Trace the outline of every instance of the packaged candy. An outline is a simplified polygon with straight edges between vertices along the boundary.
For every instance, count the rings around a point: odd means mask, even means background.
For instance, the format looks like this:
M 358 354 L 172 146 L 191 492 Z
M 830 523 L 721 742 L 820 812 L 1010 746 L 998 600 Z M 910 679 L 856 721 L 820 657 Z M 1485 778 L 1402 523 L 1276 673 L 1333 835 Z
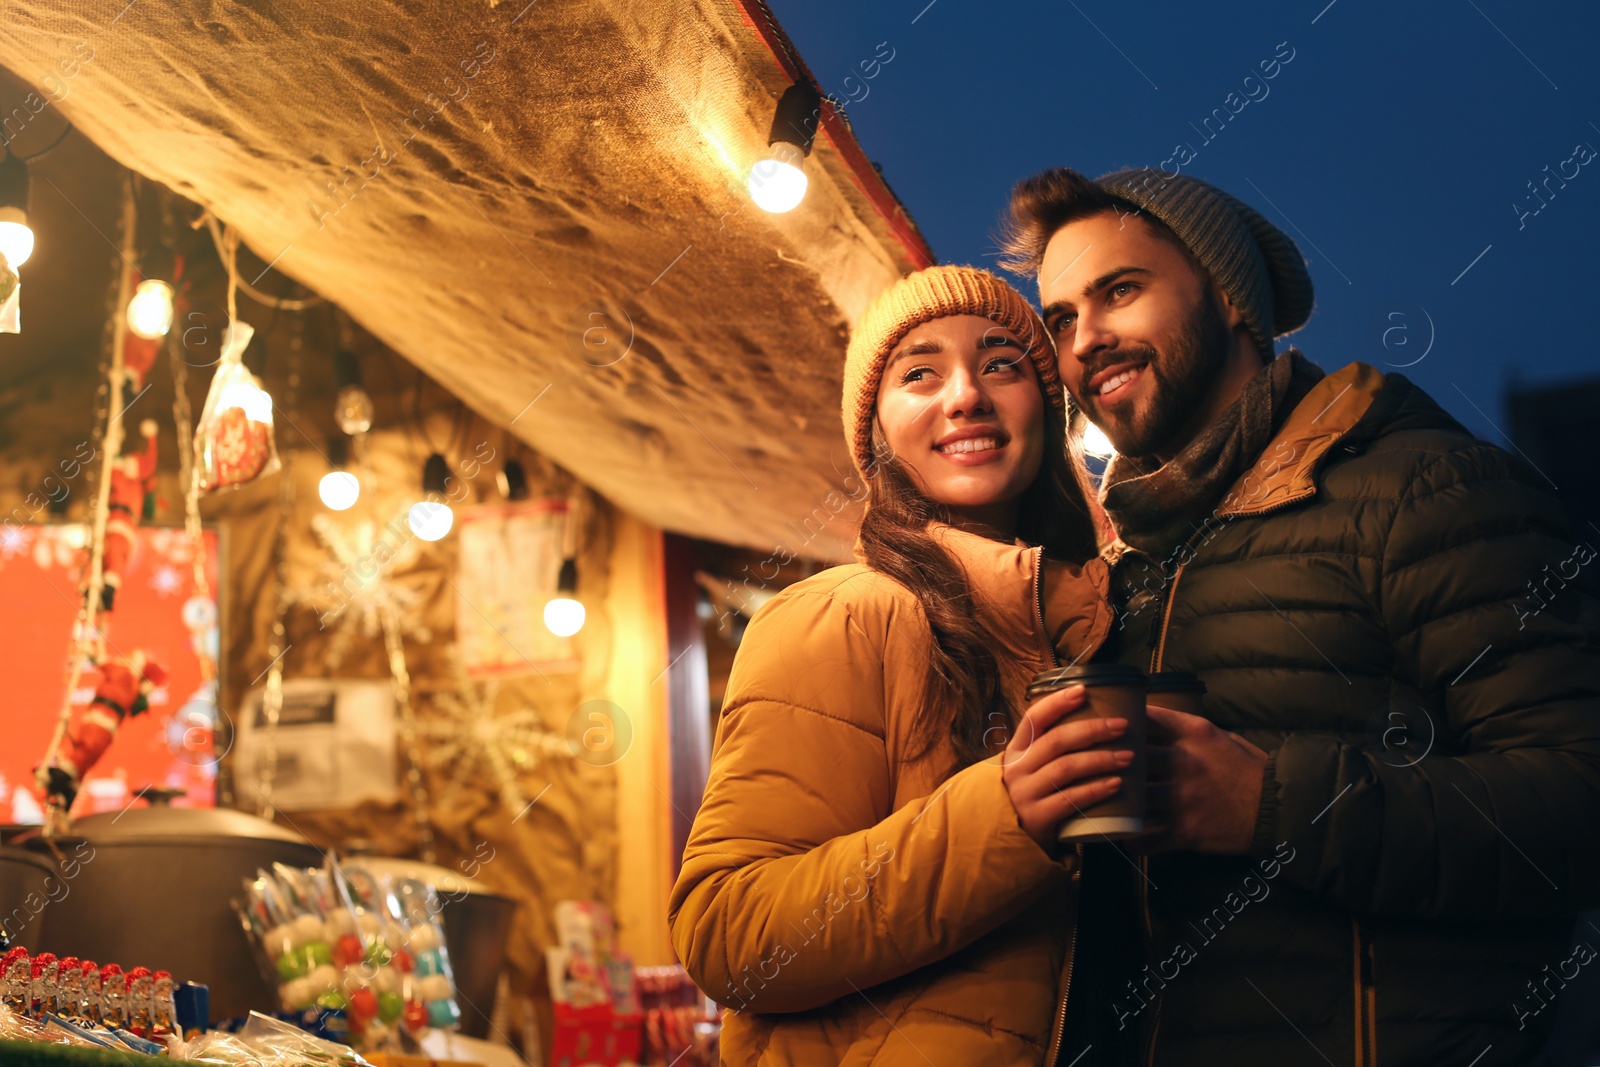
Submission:
M 260 380 L 244 366 L 241 359 L 254 331 L 248 323 L 232 322 L 202 412 L 194 430 L 195 463 L 201 489 L 210 492 L 222 488 L 242 485 L 278 470 L 281 465 L 275 449 L 272 398 L 262 389 Z
M 31 962 L 25 948 L 17 946 L 9 950 L 0 960 L 0 1004 L 19 1017 L 31 1014 L 32 996 Z
M 127 1022 L 127 1001 L 126 978 L 119 964 L 109 963 L 100 967 L 100 1023 L 108 1028 L 123 1028 Z
M 57 958 L 53 953 L 42 952 L 31 959 L 31 985 L 32 1013 L 36 1018 L 47 1014 L 56 1014 L 59 1008 L 58 988 L 59 964 Z
M 86 1025 L 99 1025 L 103 1019 L 101 996 L 102 986 L 98 964 L 91 960 L 84 960 L 80 966 L 81 984 L 81 998 L 78 1019 Z
M 170 973 L 165 970 L 156 970 L 152 976 L 151 1035 L 163 1038 L 176 1032 L 177 1026 L 177 1011 L 175 1001 L 175 983 Z
M 255 948 L 264 974 L 278 990 L 281 1008 L 289 1012 L 340 1011 L 356 1046 L 366 1049 L 398 1048 L 400 1031 L 455 1026 L 460 1016 L 442 933 L 437 923 L 438 903 L 432 889 L 422 883 L 401 883 L 373 873 L 359 863 L 342 864 L 332 856 L 323 868 L 306 870 L 277 864 L 244 884 L 245 894 L 233 904 Z
M 126 972 L 127 1017 L 128 1021 L 125 1028 L 136 1035 L 143 1037 L 148 1035 L 153 1017 L 152 1009 L 153 989 L 152 972 L 145 966 L 135 966 Z
M 58 1005 L 57 1014 L 70 1021 L 82 1022 L 82 962 L 78 957 L 68 956 L 60 959 L 58 965 Z

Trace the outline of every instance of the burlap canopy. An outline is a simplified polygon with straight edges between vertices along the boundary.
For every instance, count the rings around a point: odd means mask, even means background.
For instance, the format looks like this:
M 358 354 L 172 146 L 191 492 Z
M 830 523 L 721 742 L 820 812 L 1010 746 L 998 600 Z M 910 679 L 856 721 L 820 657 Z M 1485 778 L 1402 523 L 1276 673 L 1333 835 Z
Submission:
M 801 68 L 762 6 L 728 0 L 440 3 L 333 0 L 7 0 L 0 12 L 0 63 L 25 78 L 114 159 L 200 203 L 237 228 L 264 262 L 346 308 L 360 323 L 466 401 L 629 511 L 664 528 L 728 542 L 830 559 L 847 555 L 853 532 L 848 460 L 838 422 L 838 383 L 847 324 L 879 288 L 928 257 L 924 244 L 840 122 L 832 119 L 807 165 L 812 189 L 798 210 L 774 217 L 751 204 L 743 178 L 763 152 L 777 96 Z

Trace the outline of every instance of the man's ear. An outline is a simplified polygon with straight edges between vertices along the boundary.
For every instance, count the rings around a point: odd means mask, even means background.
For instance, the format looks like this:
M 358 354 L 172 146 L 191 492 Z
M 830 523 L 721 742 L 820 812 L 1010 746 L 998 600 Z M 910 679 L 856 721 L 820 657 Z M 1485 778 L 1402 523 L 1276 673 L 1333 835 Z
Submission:
M 1224 321 L 1231 332 L 1246 325 L 1241 312 L 1236 304 L 1218 283 L 1212 282 L 1211 287 Z

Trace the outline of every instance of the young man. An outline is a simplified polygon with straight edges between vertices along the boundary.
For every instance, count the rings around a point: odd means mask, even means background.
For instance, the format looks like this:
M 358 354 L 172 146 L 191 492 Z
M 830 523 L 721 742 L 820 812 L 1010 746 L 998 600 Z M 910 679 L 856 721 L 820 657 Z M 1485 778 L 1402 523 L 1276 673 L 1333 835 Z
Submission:
M 1107 921 L 1081 924 L 1062 1065 L 1087 1044 L 1085 1059 L 1196 1066 L 1301 1063 L 1397 1067 L 1539 1064 L 1560 988 L 1600 945 L 1600 931 L 1573 933 L 1575 913 L 1600 901 L 1600 604 L 1586 591 L 1595 538 L 1578 542 L 1541 476 L 1497 447 L 1477 440 L 1412 383 L 1356 362 L 1328 375 L 1292 349 L 1274 357 L 1273 338 L 1303 326 L 1312 308 L 1312 281 L 1293 242 L 1250 207 L 1199 180 L 1152 170 L 1119 171 L 1094 181 L 1063 168 L 1023 181 L 1013 194 L 1006 246 L 1015 266 L 1037 274 L 1045 320 L 1059 350 L 1061 375 L 1078 409 L 1117 446 L 1101 491 L 1118 538 L 1107 550 L 1121 625 L 1113 657 L 1148 670 L 1196 671 L 1206 684 L 1205 717 L 1151 712 L 1170 767 L 1171 830 L 1139 866 L 1104 846 L 1086 850 L 1081 913 Z

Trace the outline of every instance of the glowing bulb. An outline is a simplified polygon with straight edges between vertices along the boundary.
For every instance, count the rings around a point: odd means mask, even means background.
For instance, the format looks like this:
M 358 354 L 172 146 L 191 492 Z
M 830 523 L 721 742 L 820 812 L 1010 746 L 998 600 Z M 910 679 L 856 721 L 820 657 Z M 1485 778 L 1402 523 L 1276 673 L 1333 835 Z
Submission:
M 408 525 L 414 534 L 425 541 L 438 541 L 448 534 L 453 524 L 453 514 L 448 504 L 438 501 L 421 501 L 411 507 L 408 514 Z
M 30 257 L 34 249 L 35 241 L 33 232 L 27 223 L 26 214 L 19 209 L 13 208 L 0 208 L 0 252 L 13 269 L 18 268 Z
M 359 497 L 360 487 L 359 480 L 352 474 L 346 471 L 334 470 L 324 475 L 319 482 L 318 491 L 322 502 L 333 511 L 344 511 L 354 505 Z
M 751 197 L 758 206 L 771 213 L 785 213 L 798 206 L 806 193 L 808 180 L 802 168 L 805 153 L 797 146 L 781 140 L 771 144 L 769 157 L 756 163 L 751 169 L 748 180 L 748 187 Z
M 271 396 L 256 382 L 246 383 L 242 381 L 226 383 L 217 399 L 217 407 L 219 411 L 234 407 L 241 408 L 248 420 L 269 425 L 273 423 L 273 408 Z
M 373 423 L 374 413 L 374 406 L 370 397 L 360 385 L 356 384 L 342 387 L 336 396 L 335 411 L 335 419 L 341 430 L 351 436 L 369 431 Z
M 557 636 L 566 637 L 576 634 L 584 625 L 586 618 L 586 610 L 580 601 L 567 597 L 556 597 L 546 603 L 543 615 L 545 624 L 549 630 Z
M 128 328 L 136 335 L 147 340 L 156 340 L 166 335 L 172 324 L 174 313 L 173 302 L 174 296 L 172 287 L 165 281 L 149 279 L 140 283 L 128 306 L 127 313 Z
M 1086 422 L 1082 438 L 1082 446 L 1085 452 L 1091 455 L 1102 458 L 1108 458 L 1116 454 L 1116 448 L 1100 428 L 1091 422 Z

